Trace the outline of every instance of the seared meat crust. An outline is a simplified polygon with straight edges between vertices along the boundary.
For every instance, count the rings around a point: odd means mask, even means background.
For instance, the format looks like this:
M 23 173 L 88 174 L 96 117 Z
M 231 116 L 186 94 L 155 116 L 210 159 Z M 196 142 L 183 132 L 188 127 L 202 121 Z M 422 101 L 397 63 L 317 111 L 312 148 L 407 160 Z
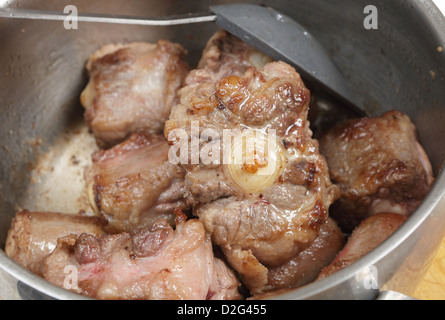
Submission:
M 186 86 L 196 83 L 201 83 L 205 81 L 217 82 L 226 77 L 232 75 L 242 76 L 245 72 L 247 68 L 252 66 L 258 68 L 264 67 L 267 63 L 272 62 L 272 59 L 257 50 L 243 41 L 224 30 L 220 30 L 213 35 L 208 41 L 198 65 L 198 68 L 190 71 L 187 75 L 185 81 Z
M 294 258 L 279 266 L 269 270 L 269 281 L 274 288 L 287 288 L 298 287 L 309 283 L 315 280 L 323 268 L 330 264 L 343 247 L 345 243 L 345 238 L 340 229 L 332 218 L 328 218 L 328 220 L 321 226 L 319 235 L 310 246 Z
M 409 215 L 414 211 L 429 191 L 434 180 L 430 162 L 425 152 L 418 141 L 415 127 L 408 116 L 398 111 L 389 111 L 380 117 L 353 119 L 333 129 L 326 135 L 320 139 L 320 150 L 327 160 L 332 181 L 340 187 L 341 197 L 332 207 L 331 214 L 337 220 L 344 231 L 349 232 L 369 215 L 381 212 L 391 212 Z
M 131 231 L 138 227 L 151 224 L 160 217 L 166 219 L 173 223 L 175 216 L 173 212 L 175 208 L 185 208 L 184 192 L 184 170 L 178 165 L 173 164 L 168 161 L 168 155 L 169 145 L 162 135 L 142 133 L 135 133 L 128 139 L 110 149 L 97 151 L 92 155 L 93 165 L 86 170 L 86 178 L 90 203 L 95 212 L 107 221 L 106 230 L 112 232 Z
M 407 218 L 406 216 L 394 213 L 379 213 L 365 219 L 354 229 L 345 246 L 330 264 L 324 268 L 317 278 L 317 280 L 321 280 L 334 273 L 352 264 L 373 250 L 388 238 L 405 222 Z
M 93 54 L 88 61 L 86 67 L 90 77 L 89 83 L 81 95 L 81 102 L 85 109 L 85 120 L 95 136 L 99 146 L 107 148 L 117 143 L 121 142 L 135 132 L 143 131 L 153 133 L 161 133 L 165 122 L 169 117 L 171 106 L 175 101 L 177 89 L 181 86 L 189 68 L 184 59 L 186 52 L 181 45 L 163 40 L 159 40 L 156 44 L 146 43 L 137 43 L 110 45 L 105 46 Z

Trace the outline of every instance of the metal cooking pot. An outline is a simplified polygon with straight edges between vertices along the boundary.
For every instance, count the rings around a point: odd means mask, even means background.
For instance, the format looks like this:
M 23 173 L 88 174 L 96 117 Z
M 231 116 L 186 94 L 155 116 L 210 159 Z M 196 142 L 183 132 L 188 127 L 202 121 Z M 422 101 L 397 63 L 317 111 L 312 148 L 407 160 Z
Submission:
M 437 179 L 431 192 L 413 215 L 398 231 L 379 247 L 356 263 L 321 281 L 275 296 L 280 299 L 373 299 L 384 289 L 395 290 L 409 295 L 426 271 L 445 233 L 445 176 L 440 172 L 445 156 L 445 19 L 431 1 L 405 0 L 376 0 L 372 3 L 378 10 L 377 29 L 366 29 L 364 23 L 368 2 L 363 0 L 275 0 L 271 1 L 244 1 L 272 6 L 295 19 L 308 29 L 328 50 L 341 71 L 365 98 L 369 115 L 379 115 L 390 109 L 397 109 L 409 115 L 417 127 L 420 141 L 430 158 Z M 130 41 L 153 41 L 163 38 L 182 43 L 188 50 L 191 65 L 195 65 L 206 42 L 217 28 L 213 23 L 166 27 L 149 27 L 79 23 L 78 29 L 66 30 L 62 22 L 1 19 L 0 24 L 0 105 L 1 115 L 0 138 L 0 247 L 3 248 L 11 220 L 18 208 L 75 211 L 81 209 L 78 193 L 81 189 L 80 177 L 83 161 L 82 154 L 93 145 L 87 135 L 82 133 L 83 111 L 79 103 L 79 96 L 87 80 L 84 66 L 89 55 L 103 44 Z M 69 2 L 56 0 L 14 1 L 1 1 L 0 5 L 22 8 L 63 11 L 64 5 L 75 5 L 79 12 L 156 16 L 206 11 L 209 5 L 240 1 L 184 1 L 180 0 L 144 1 L 111 0 L 101 1 L 73 0 Z M 30 288 L 49 297 L 60 299 L 77 299 L 82 297 L 52 285 L 32 274 L 11 260 L 0 249 L 0 268 L 18 281 L 18 288 Z M 44 172 L 60 172 L 58 180 L 51 177 Z

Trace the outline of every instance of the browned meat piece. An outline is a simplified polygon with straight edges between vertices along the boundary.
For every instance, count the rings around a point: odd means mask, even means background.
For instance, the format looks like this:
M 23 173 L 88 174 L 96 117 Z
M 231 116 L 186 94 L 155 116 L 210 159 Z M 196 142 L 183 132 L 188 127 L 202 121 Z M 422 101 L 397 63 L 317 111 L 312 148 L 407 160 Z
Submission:
M 5 249 L 6 254 L 18 263 L 32 272 L 40 275 L 40 265 L 44 258 L 53 251 L 56 246 L 58 238 L 73 234 L 79 235 L 83 233 L 88 233 L 96 235 L 100 235 L 104 233 L 102 226 L 98 218 L 71 214 L 67 214 L 46 212 L 31 212 L 24 210 L 17 213 L 13 220 L 6 240 Z
M 344 231 L 349 232 L 365 218 L 372 214 L 380 212 L 391 212 L 410 215 L 420 203 L 429 191 L 433 181 L 432 169 L 428 157 L 418 142 L 414 124 L 410 121 L 409 117 L 398 111 L 389 111 L 380 117 L 355 119 L 335 128 L 320 140 L 320 150 L 327 160 L 332 181 L 340 187 L 341 197 L 332 207 L 331 213 Z
M 269 282 L 273 288 L 287 288 L 298 287 L 309 283 L 315 280 L 322 269 L 331 263 L 343 247 L 345 243 L 345 238 L 335 221 L 328 217 L 328 221 L 321 226 L 319 235 L 311 245 L 297 256 L 280 266 L 276 267 L 270 269 L 268 274 Z
M 272 60 L 267 56 L 257 50 L 238 38 L 223 30 L 219 30 L 209 40 L 204 50 L 197 69 L 190 71 L 186 78 L 185 83 L 188 85 L 205 81 L 212 81 L 216 83 L 222 79 L 230 75 L 235 75 L 242 76 L 250 65 L 259 69 L 263 67 Z
M 195 205 L 195 213 L 200 219 L 216 244 L 221 246 L 231 266 L 239 272 L 245 285 L 254 293 L 258 293 L 268 286 L 268 269 L 282 264 L 294 258 L 317 238 L 321 226 L 326 221 L 330 204 L 338 197 L 338 189 L 331 184 L 325 159 L 318 153 L 318 143 L 311 138 L 307 117 L 310 95 L 297 72 L 287 64 L 280 62 L 272 62 L 259 70 L 249 66 L 243 76 L 232 75 L 217 82 L 208 79 L 187 86 L 180 90 L 180 104 L 173 107 L 170 119 L 166 124 L 165 134 L 178 153 L 184 150 L 184 142 L 191 141 L 186 147 L 189 161 L 185 163 L 179 159 L 186 171 L 186 183 L 188 200 Z M 246 138 L 253 142 L 254 149 L 245 148 Z M 197 163 L 193 140 L 200 151 Z M 231 140 L 223 141 L 227 131 L 231 136 Z
M 168 161 L 169 146 L 165 138 L 161 135 L 142 133 L 135 133 L 130 138 L 108 150 L 99 150 L 92 155 L 93 163 L 92 167 L 87 169 L 85 176 L 88 186 L 88 197 L 93 210 L 107 220 L 106 231 L 113 232 L 130 231 L 140 226 L 150 225 L 159 218 L 167 219 L 173 223 L 175 217 L 173 210 L 179 207 L 184 207 L 184 171 L 180 166 L 173 164 Z
M 233 272 L 220 260 L 214 257 L 210 237 L 206 234 L 202 224 L 196 219 L 185 222 L 177 222 L 176 231 L 164 220 L 158 220 L 150 227 L 143 227 L 131 233 L 122 233 L 97 237 L 85 234 L 79 236 L 70 236 L 60 239 L 54 252 L 45 259 L 43 266 L 44 278 L 57 285 L 90 297 L 100 299 L 148 299 L 152 300 L 195 299 L 240 299 L 238 288 L 239 284 Z M 71 273 L 67 274 L 66 266 L 70 267 Z
M 86 66 L 91 80 L 81 95 L 81 102 L 85 109 L 85 120 L 93 132 L 100 146 L 107 147 L 122 141 L 132 133 L 140 131 L 146 131 L 152 133 L 161 133 L 165 122 L 169 117 L 171 105 L 174 103 L 177 89 L 181 86 L 189 68 L 184 59 L 185 51 L 180 45 L 163 40 L 159 40 L 157 44 L 145 43 L 137 43 L 110 45 L 105 46 L 93 54 L 89 59 Z
M 324 268 L 317 278 L 317 280 L 321 280 L 334 273 L 354 263 L 377 247 L 388 238 L 405 222 L 407 218 L 406 216 L 394 213 L 379 213 L 367 218 L 356 228 L 354 230 L 348 240 L 346 245 L 330 265 Z

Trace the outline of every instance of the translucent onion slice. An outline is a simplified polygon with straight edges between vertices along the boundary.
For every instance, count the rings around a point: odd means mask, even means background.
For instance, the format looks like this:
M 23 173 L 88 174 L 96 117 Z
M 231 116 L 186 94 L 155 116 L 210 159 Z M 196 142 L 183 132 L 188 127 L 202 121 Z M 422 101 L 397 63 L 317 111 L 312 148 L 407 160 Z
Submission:
M 277 181 L 283 170 L 285 165 L 285 157 L 282 149 L 278 143 L 275 133 L 271 130 L 267 134 L 261 131 L 251 129 L 247 129 L 234 136 L 230 144 L 224 140 L 224 148 L 225 154 L 224 161 L 224 171 L 232 180 L 237 186 L 246 192 L 253 193 L 259 193 L 267 188 Z

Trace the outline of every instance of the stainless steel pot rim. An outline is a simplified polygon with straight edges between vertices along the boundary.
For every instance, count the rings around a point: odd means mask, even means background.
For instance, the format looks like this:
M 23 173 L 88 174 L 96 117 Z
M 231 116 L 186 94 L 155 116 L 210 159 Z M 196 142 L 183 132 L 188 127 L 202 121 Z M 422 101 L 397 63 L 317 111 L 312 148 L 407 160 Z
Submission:
M 343 282 L 356 276 L 356 274 L 365 268 L 375 264 L 387 255 L 392 253 L 396 248 L 410 237 L 424 222 L 433 211 L 440 201 L 445 198 L 445 175 L 442 171 L 437 177 L 432 189 L 413 215 L 388 239 L 381 245 L 361 259 L 344 269 L 339 271 L 323 280 L 309 284 L 305 286 L 274 297 L 271 299 L 308 299 L 328 290 Z M 8 257 L 3 250 L 0 250 L 0 268 L 19 281 L 40 292 L 55 299 L 66 300 L 84 300 L 89 298 L 69 291 L 54 285 L 27 270 Z M 445 46 L 445 18 L 431 0 L 425 0 L 420 2 L 414 1 L 409 2 L 420 15 L 423 20 L 428 24 L 433 36 L 437 41 L 438 46 Z

